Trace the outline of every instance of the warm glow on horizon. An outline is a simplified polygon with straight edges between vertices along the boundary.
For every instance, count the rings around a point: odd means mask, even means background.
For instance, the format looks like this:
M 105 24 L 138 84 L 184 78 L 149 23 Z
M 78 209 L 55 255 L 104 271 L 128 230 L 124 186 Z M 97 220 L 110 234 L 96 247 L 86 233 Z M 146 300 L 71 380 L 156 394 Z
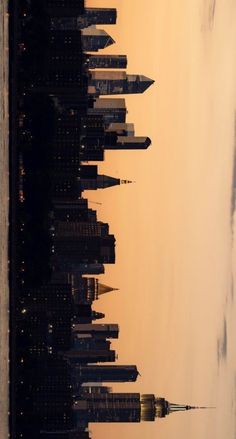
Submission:
M 127 96 L 128 122 L 135 123 L 136 135 L 150 136 L 153 145 L 146 151 L 106 152 L 104 163 L 98 163 L 101 173 L 136 181 L 132 184 L 94 192 L 90 191 L 84 195 L 91 201 L 103 203 L 92 207 L 98 209 L 98 219 L 110 223 L 110 232 L 115 234 L 117 263 L 107 267 L 101 282 L 121 289 L 106 295 L 93 305 L 95 310 L 106 312 L 106 322 L 117 322 L 120 326 L 120 339 L 113 344 L 119 355 L 119 363 L 137 365 L 141 375 L 137 383 L 112 386 L 119 391 L 135 391 L 158 394 L 174 402 L 209 405 L 217 405 L 216 411 L 172 415 L 166 420 L 138 425 L 92 425 L 93 438 L 100 439 L 106 434 L 118 439 L 122 435 L 140 439 L 148 436 L 206 439 L 233 438 L 234 428 L 228 390 L 233 388 L 236 351 L 227 339 L 229 348 L 227 371 L 221 358 L 222 329 L 228 303 L 233 307 L 230 301 L 231 281 L 232 243 L 230 209 L 231 197 L 232 165 L 234 141 L 236 59 L 235 54 L 235 7 L 218 1 L 213 11 L 213 2 L 197 0 L 170 1 L 160 0 L 141 1 L 109 0 L 87 0 L 87 6 L 118 7 L 118 24 L 105 28 L 117 42 L 105 52 L 129 55 L 127 73 L 141 73 L 156 81 L 143 95 Z M 235 328 L 234 319 L 227 324 Z

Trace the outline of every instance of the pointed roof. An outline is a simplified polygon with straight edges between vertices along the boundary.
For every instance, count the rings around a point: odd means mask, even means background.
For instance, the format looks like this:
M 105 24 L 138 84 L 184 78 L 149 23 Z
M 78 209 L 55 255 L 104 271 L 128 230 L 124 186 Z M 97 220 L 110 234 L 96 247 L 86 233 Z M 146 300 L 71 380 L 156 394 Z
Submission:
M 120 179 L 112 177 L 105 175 L 98 174 L 97 178 L 98 188 L 105 188 L 113 186 L 120 185 L 121 183 Z
M 117 291 L 118 289 L 119 288 L 114 288 L 106 285 L 104 284 L 98 283 L 98 296 L 101 295 L 105 294 L 112 291 Z
M 99 39 L 101 48 L 105 48 L 115 43 L 115 41 L 105 30 L 96 28 L 96 25 L 91 25 L 81 30 L 82 38 L 85 37 L 96 37 Z
M 132 74 L 128 74 L 127 77 L 128 82 L 131 83 L 135 83 L 138 88 L 139 92 L 141 93 L 143 92 L 152 85 L 155 81 L 152 79 L 144 75 Z

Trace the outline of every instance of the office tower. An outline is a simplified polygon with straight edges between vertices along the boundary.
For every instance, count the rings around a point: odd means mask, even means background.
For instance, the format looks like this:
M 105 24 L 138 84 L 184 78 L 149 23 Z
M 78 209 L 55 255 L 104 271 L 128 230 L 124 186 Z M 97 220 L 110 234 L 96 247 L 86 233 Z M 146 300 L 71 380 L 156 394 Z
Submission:
M 63 87 L 69 89 L 73 89 L 78 90 L 78 93 L 87 87 L 87 79 L 86 74 L 77 70 L 72 70 L 70 66 L 68 69 L 68 64 L 63 64 L 64 67 L 56 67 L 52 64 L 50 64 L 46 72 L 38 70 L 33 72 L 33 76 L 31 82 L 31 87 L 36 87 L 42 90 L 49 91 L 52 93 L 60 92 Z
M 52 249 L 52 254 L 51 258 L 53 269 L 69 272 L 75 272 L 79 264 L 96 264 L 115 263 L 115 239 L 114 235 L 108 235 L 107 236 L 83 237 L 77 236 L 62 238 L 64 237 L 55 237 Z
M 93 190 L 102 189 L 122 184 L 127 184 L 132 183 L 131 181 L 127 180 L 123 180 L 116 178 L 104 175 L 99 175 L 99 173 L 96 177 L 92 178 L 82 178 L 78 177 L 78 180 L 80 184 L 80 189 L 81 191 L 88 190 Z
M 127 67 L 127 59 L 126 55 L 97 55 L 88 55 L 87 53 L 86 58 L 86 64 L 89 69 L 106 68 L 113 69 L 111 68 L 119 69 L 123 68 L 123 69 Z
M 76 8 L 74 11 L 74 14 L 72 6 L 71 9 L 67 8 L 64 15 L 58 14 L 50 19 L 50 25 L 51 29 L 60 30 L 80 30 L 88 27 L 94 25 L 100 25 L 104 24 L 107 25 L 112 24 L 116 24 L 117 13 L 116 9 L 110 8 L 86 8 L 83 14 L 78 16 Z
M 76 177 L 72 175 L 72 177 L 67 171 L 64 175 L 61 171 L 61 173 L 58 172 L 53 174 L 52 183 L 52 195 L 53 203 L 60 203 L 69 199 L 75 201 L 76 201 L 81 198 L 81 193 L 79 183 Z
M 27 421 L 33 423 L 32 433 L 38 422 L 39 426 L 39 430 L 50 430 L 52 431 L 72 429 L 74 427 L 73 422 L 73 415 L 71 412 L 72 397 L 71 392 L 71 381 L 70 366 L 62 359 L 48 356 L 49 357 L 35 363 L 33 368 L 28 371 L 29 376 L 27 378 L 31 384 L 29 393 L 30 397 L 30 405 L 28 400 L 26 403 L 27 410 L 31 413 Z
M 74 308 L 73 320 L 73 324 L 90 324 L 94 321 L 103 319 L 105 316 L 105 314 L 92 310 L 91 304 L 89 303 L 80 303 L 78 304 L 75 299 L 74 302 L 75 305 Z
M 81 191 L 88 189 L 99 189 L 121 184 L 126 184 L 131 182 L 97 174 L 97 166 L 95 165 L 89 166 L 85 165 L 81 165 L 77 171 L 72 172 L 67 171 L 61 172 L 55 171 L 52 176 L 52 191 L 54 204 L 62 203 L 68 199 L 76 201 L 81 197 Z M 89 211 L 88 215 L 90 216 L 92 223 L 93 212 Z
M 119 135 L 119 129 L 116 131 L 108 131 L 105 137 L 104 149 L 111 150 L 111 149 L 118 150 L 136 150 L 147 149 L 151 144 L 151 140 L 147 137 L 137 137 L 130 135 Z
M 45 4 L 47 9 L 48 15 L 52 17 L 74 17 L 72 16 L 83 14 L 85 10 L 84 7 L 84 0 L 46 0 Z
M 93 107 L 88 109 L 88 115 L 94 115 L 94 114 L 103 116 L 104 124 L 106 128 L 113 122 L 124 123 L 126 119 L 127 110 L 126 108 L 125 99 L 121 98 L 96 98 L 93 103 Z
M 105 132 L 104 125 L 104 120 L 102 115 L 94 113 L 95 114 L 91 113 L 81 118 L 81 138 L 80 157 L 81 161 L 100 161 L 104 160 L 104 148 L 103 150 Z
M 134 126 L 134 124 L 132 123 L 115 123 L 113 122 L 106 128 L 105 133 L 105 146 L 107 142 L 108 144 L 109 136 L 114 136 L 114 137 L 116 141 L 118 136 L 122 136 L 133 137 L 135 133 Z
M 107 25 L 116 23 L 116 18 L 117 14 L 116 9 L 110 8 L 86 8 L 82 15 L 77 16 L 77 10 L 72 8 L 67 8 L 65 11 L 64 17 L 61 13 L 57 13 L 56 17 L 51 17 L 50 21 L 50 25 L 51 29 L 56 30 L 81 30 L 90 26 L 98 24 L 99 25 L 103 24 Z M 51 8 L 50 14 L 53 13 Z
M 63 352 L 63 357 L 68 360 L 71 364 L 82 364 L 91 363 L 110 362 L 114 362 L 116 359 L 116 352 L 113 350 L 106 349 L 104 350 L 95 349 L 91 350 L 70 350 L 64 353 Z M 87 421 L 85 417 L 84 419 L 86 421 Z
M 137 367 L 133 365 L 129 366 L 125 365 L 110 366 L 96 365 L 83 365 L 79 366 L 76 366 L 73 372 L 74 376 L 76 377 L 76 381 L 81 382 L 132 382 L 136 381 L 138 374 Z
M 107 71 L 109 70 L 101 71 L 90 71 L 90 78 L 88 84 L 88 93 L 94 96 L 106 95 L 127 94 L 143 93 L 148 87 L 154 83 L 154 81 L 142 75 L 128 74 L 124 71 Z
M 130 422 L 153 421 L 157 418 L 162 418 L 171 413 L 178 411 L 184 411 L 197 408 L 192 406 L 174 404 L 170 403 L 163 398 L 157 398 L 151 394 L 141 395 L 138 393 L 109 393 L 96 395 L 91 394 L 81 395 L 81 397 L 74 401 L 73 408 L 79 423 L 80 419 L 85 419 L 89 422 Z
M 119 332 L 119 326 L 116 324 L 103 324 L 99 323 L 101 324 L 80 324 L 74 325 L 73 329 L 73 333 L 75 337 L 78 333 L 81 337 L 85 334 L 88 336 L 92 336 L 92 337 L 97 339 L 112 338 L 118 338 Z
M 53 167 L 54 171 L 65 172 L 78 172 L 81 167 L 80 165 L 81 161 L 94 160 L 103 160 L 104 151 L 103 150 L 105 130 L 103 116 L 94 114 L 84 115 L 79 113 L 76 108 L 73 108 L 73 102 L 70 102 L 71 108 L 69 108 L 57 117 L 55 129 L 52 141 Z
M 74 266 L 74 272 L 79 274 L 90 275 L 95 275 L 104 274 L 105 270 L 104 265 L 100 263 L 93 263 L 87 264 L 89 263 L 84 263 L 82 264 L 77 264 L 75 268 Z
M 89 222 L 96 222 L 97 218 L 97 215 L 95 210 L 88 208 L 88 199 L 81 198 L 77 200 L 64 200 L 60 203 L 55 203 L 52 211 L 53 219 L 57 221 L 62 221 L 71 222 L 75 221 L 82 222 L 84 221 Z
M 101 385 L 103 384 L 96 385 L 98 384 L 88 385 L 87 384 L 81 386 L 80 389 L 81 394 L 89 394 L 87 393 L 100 394 L 109 393 L 112 391 L 111 387 L 105 386 Z
M 115 43 L 115 42 L 112 38 L 106 31 L 99 29 L 98 30 L 95 26 L 91 26 L 86 28 L 81 31 L 81 35 L 82 45 L 83 51 L 94 52 L 99 51 L 97 50 L 103 49 Z
M 117 10 L 114 8 L 86 8 L 84 13 L 80 18 L 80 23 L 81 27 L 83 26 L 87 26 L 99 24 L 99 25 L 104 24 L 108 25 L 111 24 L 116 24 L 117 14 Z
M 22 325 L 21 340 L 18 341 L 23 345 L 27 340 L 29 354 L 33 356 L 39 356 L 49 352 L 52 353 L 58 349 L 63 350 L 69 348 L 71 340 L 71 321 L 73 309 L 72 298 L 72 290 L 71 285 L 65 283 L 61 284 L 52 283 L 35 288 L 26 288 L 22 291 L 21 306 L 21 315 Z M 25 325 L 28 327 L 25 332 Z
M 92 338 L 87 338 L 89 337 L 82 338 L 82 335 L 78 337 L 74 337 L 73 341 L 73 345 L 70 350 L 75 351 L 90 351 L 94 350 L 101 351 L 110 350 L 110 348 L 111 342 L 105 339 L 101 339 L 99 340 Z
M 69 221 L 71 222 L 63 221 L 57 221 L 59 220 L 53 222 L 53 229 L 52 231 L 54 239 L 66 238 L 80 237 L 98 237 L 107 236 L 109 232 L 109 228 L 108 224 L 100 222 L 93 222 Z

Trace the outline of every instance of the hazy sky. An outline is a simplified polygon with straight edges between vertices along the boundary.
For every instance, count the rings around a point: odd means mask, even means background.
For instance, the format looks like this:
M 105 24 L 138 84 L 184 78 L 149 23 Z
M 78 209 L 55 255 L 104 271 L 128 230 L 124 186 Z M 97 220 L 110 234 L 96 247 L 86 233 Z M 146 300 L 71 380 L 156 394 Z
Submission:
M 106 273 L 100 280 L 121 289 L 97 301 L 95 309 L 106 311 L 106 322 L 120 323 L 120 339 L 114 345 L 119 356 L 119 363 L 138 365 L 141 376 L 137 383 L 113 386 L 121 391 L 137 391 L 157 394 L 175 402 L 217 405 L 217 410 L 172 415 L 165 420 L 135 425 L 99 425 L 92 428 L 94 438 L 100 439 L 109 434 L 112 439 L 118 439 L 122 435 L 133 439 L 147 437 L 172 438 L 235 438 L 236 350 L 232 334 L 236 332 L 234 294 L 232 279 L 232 239 L 230 211 L 234 146 L 236 74 L 236 3 L 232 0 L 148 0 L 92 0 L 87 2 L 88 6 L 115 6 L 118 10 L 118 24 L 107 29 L 117 42 L 107 52 L 128 55 L 128 72 L 144 74 L 156 80 L 155 84 L 142 95 L 127 97 L 128 121 L 135 123 L 136 135 L 149 135 L 152 139 L 152 146 L 144 152 L 106 152 L 106 163 L 100 165 L 100 171 L 109 175 L 134 180 L 135 184 L 85 194 L 90 200 L 103 202 L 101 206 L 91 205 L 99 210 L 99 219 L 109 223 L 111 232 L 117 237 L 117 263 L 113 266 L 106 266 Z

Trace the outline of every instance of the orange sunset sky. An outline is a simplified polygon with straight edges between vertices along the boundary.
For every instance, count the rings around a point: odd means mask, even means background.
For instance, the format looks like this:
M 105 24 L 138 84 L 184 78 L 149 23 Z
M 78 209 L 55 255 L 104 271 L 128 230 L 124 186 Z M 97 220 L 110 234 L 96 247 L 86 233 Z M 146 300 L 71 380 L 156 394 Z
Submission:
M 152 146 L 146 151 L 106 152 L 105 162 L 99 164 L 100 173 L 136 181 L 132 184 L 84 194 L 90 200 L 103 204 L 90 206 L 97 209 L 99 220 L 110 223 L 110 232 L 116 235 L 116 265 L 106 267 L 106 275 L 99 277 L 102 282 L 120 289 L 103 297 L 93 308 L 106 313 L 106 322 L 120 324 L 120 338 L 112 344 L 117 351 L 119 364 L 137 364 L 141 375 L 136 383 L 112 386 L 117 391 L 135 391 L 163 396 L 172 401 L 194 404 L 217 405 L 216 410 L 172 415 L 168 419 L 134 425 L 92 425 L 93 438 L 101 439 L 106 435 L 116 439 L 126 437 L 138 439 L 152 437 L 184 439 L 235 437 L 235 400 L 229 391 L 235 384 L 236 349 L 228 334 L 227 358 L 221 359 L 218 348 L 222 342 L 222 329 L 226 320 L 228 332 L 236 330 L 231 313 L 234 306 L 232 300 L 232 241 L 230 207 L 234 146 L 235 96 L 236 61 L 235 36 L 236 5 L 234 1 L 190 0 L 87 0 L 86 5 L 100 7 L 118 7 L 118 25 L 105 27 L 117 43 L 106 49 L 106 53 L 128 54 L 128 73 L 140 73 L 154 79 L 155 83 L 142 95 L 127 96 L 128 122 L 135 122 L 136 135 L 148 135 L 152 140 Z

